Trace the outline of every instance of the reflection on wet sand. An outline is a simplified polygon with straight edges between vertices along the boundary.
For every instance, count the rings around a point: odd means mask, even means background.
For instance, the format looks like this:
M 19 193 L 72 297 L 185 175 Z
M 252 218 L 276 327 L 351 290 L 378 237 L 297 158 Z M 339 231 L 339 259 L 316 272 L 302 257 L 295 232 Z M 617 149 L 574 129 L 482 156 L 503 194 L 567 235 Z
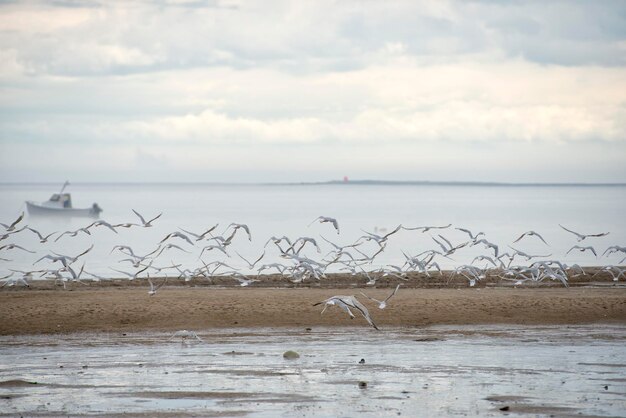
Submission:
M 440 326 L 424 328 L 395 328 L 381 332 L 365 332 L 361 329 L 315 328 L 309 331 L 296 329 L 227 329 L 204 331 L 196 330 L 203 340 L 168 340 L 170 333 L 120 333 L 14 336 L 0 337 L 0 357 L 3 361 L 0 377 L 1 415 L 77 415 L 92 414 L 150 416 L 273 416 L 277 414 L 324 415 L 340 416 L 362 414 L 367 416 L 400 415 L 448 416 L 456 414 L 499 416 L 503 411 L 533 415 L 617 416 L 623 413 L 626 400 L 626 327 L 619 325 L 551 326 Z M 285 350 L 294 350 L 301 356 L 293 361 L 282 358 Z

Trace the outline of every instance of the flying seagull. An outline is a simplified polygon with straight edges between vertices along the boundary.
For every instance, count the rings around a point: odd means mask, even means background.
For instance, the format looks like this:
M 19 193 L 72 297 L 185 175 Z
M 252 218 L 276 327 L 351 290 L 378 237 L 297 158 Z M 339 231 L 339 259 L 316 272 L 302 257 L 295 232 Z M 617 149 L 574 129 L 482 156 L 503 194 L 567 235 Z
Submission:
M 360 312 L 367 321 L 371 326 L 378 330 L 378 328 L 372 319 L 366 307 L 362 304 L 353 296 L 334 296 L 325 300 L 314 304 L 313 306 L 317 306 L 323 304 L 325 305 L 321 313 L 323 314 L 327 307 L 332 305 L 337 306 L 348 313 L 353 320 L 354 315 L 351 311 L 350 308 L 354 309 Z
M 605 236 L 609 234 L 609 232 L 600 233 L 596 234 L 581 234 L 566 228 L 563 226 L 559 224 L 560 227 L 566 231 L 576 235 L 578 243 L 589 237 L 600 237 Z
M 12 223 L 9 225 L 2 223 L 0 223 L 6 230 L 8 232 L 15 230 L 15 226 L 24 218 L 24 212 L 22 212 L 20 216 Z
M 310 226 L 317 221 L 321 223 L 332 223 L 337 232 L 338 235 L 340 232 L 339 226 L 337 220 L 333 218 L 323 216 L 319 216 L 319 217 L 312 221 L 309 225 Z
M 379 304 L 378 307 L 381 310 L 386 308 L 387 304 L 387 303 L 397 292 L 400 286 L 400 284 L 398 284 L 395 289 L 388 297 L 381 301 L 371 297 L 367 295 L 362 292 L 360 292 L 363 296 L 370 300 Z
M 132 209 L 133 212 L 139 217 L 141 222 L 143 225 L 143 227 L 153 227 L 152 222 L 162 216 L 162 213 L 161 213 L 155 217 L 150 220 L 146 222 L 146 221 L 143 216 L 136 211 L 137 210 Z
M 526 236 L 535 236 L 537 237 L 547 245 L 549 245 L 544 239 L 541 235 L 536 232 L 531 230 L 524 233 L 518 238 L 514 241 L 512 242 L 515 243 L 519 241 Z

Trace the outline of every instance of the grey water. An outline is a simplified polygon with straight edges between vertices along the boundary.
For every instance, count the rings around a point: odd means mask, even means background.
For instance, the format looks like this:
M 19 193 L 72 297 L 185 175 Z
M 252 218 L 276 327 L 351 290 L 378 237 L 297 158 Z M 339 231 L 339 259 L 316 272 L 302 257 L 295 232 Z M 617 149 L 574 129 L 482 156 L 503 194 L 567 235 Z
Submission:
M 239 416 L 262 417 L 289 416 L 502 416 L 504 407 L 511 413 L 535 416 L 626 416 L 626 327 L 621 325 L 547 326 L 437 326 L 422 328 L 388 328 L 379 332 L 352 328 L 195 330 L 203 340 L 172 338 L 172 333 L 114 333 L 14 336 L 0 336 L 0 416 L 58 416 L 95 414 L 110 416 Z M 282 357 L 286 350 L 296 351 L 300 357 L 291 361 Z
M 399 223 L 408 226 L 444 225 L 453 224 L 451 228 L 424 233 L 417 231 L 401 231 L 390 238 L 386 249 L 371 266 L 404 263 L 403 251 L 411 255 L 439 246 L 430 238 L 441 234 L 455 244 L 467 241 L 467 234 L 452 228 L 459 227 L 485 232 L 487 239 L 499 245 L 501 252 L 511 251 L 509 245 L 526 252 L 581 265 L 602 265 L 618 263 L 624 256 L 600 257 L 609 245 L 626 245 L 626 186 L 551 186 L 387 184 L 237 185 L 213 184 L 77 184 L 69 185 L 75 207 L 89 207 L 96 201 L 104 210 L 100 218 L 112 223 L 138 222 L 131 209 L 135 209 L 147 218 L 163 213 L 152 228 L 119 229 L 117 234 L 105 228 L 92 229 L 92 236 L 64 237 L 58 241 L 40 244 L 36 236 L 28 231 L 12 235 L 0 244 L 15 243 L 36 252 L 32 254 L 15 249 L 1 252 L 0 257 L 12 260 L 0 262 L 0 274 L 6 274 L 11 269 L 30 270 L 37 259 L 51 251 L 74 256 L 94 243 L 94 250 L 85 257 L 87 271 L 109 277 L 122 277 L 110 268 L 132 271 L 132 267 L 121 260 L 126 257 L 119 253 L 110 254 L 112 247 L 119 244 L 131 245 L 137 254 L 145 254 L 155 249 L 166 234 L 182 228 L 199 233 L 218 223 L 217 233 L 222 233 L 231 222 L 248 224 L 252 233 L 252 241 L 243 233 L 235 238 L 231 248 L 249 259 L 260 256 L 269 237 L 286 235 L 292 238 L 311 236 L 317 240 L 322 250 L 319 255 L 312 247 L 304 249 L 305 255 L 319 260 L 333 248 L 322 240 L 321 236 L 340 244 L 352 243 L 367 231 L 381 234 L 392 231 Z M 0 222 L 11 223 L 25 208 L 25 200 L 44 202 L 61 187 L 54 184 L 0 184 Z M 178 263 L 191 270 L 202 265 L 199 257 L 202 247 L 198 243 L 193 247 L 181 240 L 172 240 L 189 253 L 173 249 L 164 253 L 154 265 L 163 266 Z M 44 233 L 72 230 L 88 225 L 92 220 L 85 218 L 47 218 L 27 216 L 24 222 Z M 479 246 L 465 248 L 455 253 L 452 260 L 442 258 L 437 260 L 442 267 L 451 268 L 470 262 L 477 255 L 492 252 Z M 203 254 L 204 261 L 223 260 L 246 273 L 246 264 L 231 250 L 229 258 L 213 251 Z M 611 232 L 605 237 L 588 239 L 579 244 L 573 235 L 561 229 L 558 224 L 582 233 Z M 320 215 L 335 217 L 340 223 L 340 235 L 329 224 L 310 223 Z M 527 237 L 513 245 L 515 239 L 527 230 L 535 230 L 545 238 L 549 246 L 534 237 Z M 264 262 L 283 261 L 274 245 L 268 245 Z M 597 258 L 589 252 L 569 251 L 576 244 L 594 246 L 599 253 Z M 376 243 L 368 243 L 359 248 L 366 253 L 375 253 Z M 45 259 L 34 267 L 48 268 L 52 265 Z

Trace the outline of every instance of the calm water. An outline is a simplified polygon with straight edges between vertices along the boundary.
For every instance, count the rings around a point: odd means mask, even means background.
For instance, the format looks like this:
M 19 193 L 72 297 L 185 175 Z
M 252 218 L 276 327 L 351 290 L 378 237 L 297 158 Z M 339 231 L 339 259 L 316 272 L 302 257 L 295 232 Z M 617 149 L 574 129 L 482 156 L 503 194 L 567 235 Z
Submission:
M 125 229 L 116 234 L 104 228 L 97 228 L 91 237 L 63 238 L 57 243 L 40 244 L 35 235 L 27 231 L 12 236 L 1 243 L 16 243 L 37 252 L 30 254 L 15 250 L 1 252 L 0 256 L 13 261 L 0 263 L 0 275 L 10 268 L 31 269 L 33 262 L 50 251 L 74 255 L 95 243 L 95 248 L 86 258 L 86 270 L 102 275 L 120 277 L 110 267 L 131 271 L 131 266 L 117 262 L 124 257 L 119 254 L 108 255 L 111 249 L 116 244 L 131 245 L 139 255 L 152 251 L 166 234 L 183 228 L 200 233 L 217 222 L 219 234 L 232 222 L 249 224 L 252 232 L 252 243 L 242 234 L 237 236 L 231 248 L 250 258 L 260 255 L 268 238 L 273 235 L 295 238 L 304 235 L 318 239 L 323 250 L 320 256 L 310 249 L 304 251 L 312 258 L 320 258 L 332 248 L 321 244 L 320 235 L 342 244 L 352 243 L 366 231 L 390 231 L 401 222 L 404 226 L 448 225 L 486 232 L 487 239 L 499 245 L 502 253 L 521 233 L 532 229 L 543 235 L 549 246 L 529 236 L 513 246 L 531 254 L 552 254 L 549 258 L 585 265 L 603 265 L 620 261 L 624 257 L 596 258 L 591 253 L 566 252 L 577 243 L 575 237 L 559 228 L 558 223 L 583 233 L 612 232 L 607 237 L 584 240 L 583 245 L 592 245 L 601 253 L 610 245 L 626 245 L 626 187 L 539 187 L 332 185 L 220 185 L 74 184 L 69 187 L 75 207 L 88 207 L 96 201 L 104 210 L 100 218 L 112 223 L 137 222 L 131 207 L 148 217 L 164 214 L 151 229 Z M 386 250 L 376 260 L 373 267 L 388 264 L 403 264 L 402 250 L 412 255 L 438 246 L 430 237 L 440 233 L 455 244 L 466 241 L 468 235 L 452 229 L 430 233 L 403 231 L 391 237 Z M 11 223 L 25 207 L 24 200 L 44 201 L 60 187 L 47 185 L 0 185 L 0 221 Z M 30 217 L 25 222 L 43 232 L 63 231 L 87 226 L 89 219 L 51 219 Z M 200 267 L 200 246 L 192 247 L 181 241 L 173 241 L 189 250 L 190 254 L 174 251 L 164 253 L 155 265 L 163 266 L 176 262 L 190 268 Z M 490 254 L 481 246 L 461 250 L 453 256 L 454 260 L 438 259 L 442 267 L 451 267 L 470 262 L 477 254 Z M 308 225 L 320 214 L 337 218 L 342 229 L 339 236 L 329 224 Z M 278 261 L 278 251 L 270 244 L 264 262 Z M 243 268 L 246 264 L 231 251 L 230 265 Z M 204 258 L 206 262 L 227 257 L 211 252 Z M 371 243 L 360 248 L 367 253 L 375 252 L 377 244 Z M 52 267 L 46 260 L 35 267 Z
M 381 331 L 354 329 L 273 330 L 253 329 L 198 331 L 204 342 L 184 342 L 170 338 L 171 333 L 130 334 L 76 334 L 57 336 L 32 336 L 0 337 L 0 415 L 43 415 L 134 414 L 175 416 L 241 416 L 264 417 L 287 416 L 503 416 L 499 408 L 509 406 L 512 413 L 526 413 L 531 416 L 626 416 L 626 329 L 622 326 L 469 326 L 461 327 L 441 326 L 418 329 L 385 329 Z M 286 360 L 282 355 L 288 349 L 300 353 L 300 359 Z

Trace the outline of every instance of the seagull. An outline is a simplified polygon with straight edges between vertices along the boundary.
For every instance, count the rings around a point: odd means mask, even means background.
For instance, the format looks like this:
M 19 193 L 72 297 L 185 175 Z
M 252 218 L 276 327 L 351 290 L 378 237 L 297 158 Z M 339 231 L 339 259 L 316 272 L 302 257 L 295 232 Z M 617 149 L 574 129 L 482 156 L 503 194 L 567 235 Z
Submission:
M 70 264 L 75 262 L 81 257 L 85 255 L 91 251 L 94 247 L 93 243 L 89 248 L 84 251 L 76 256 L 72 257 L 71 256 L 67 256 L 53 252 L 56 256 L 62 257 L 70 261 Z
M 497 259 L 498 255 L 499 249 L 497 245 L 490 242 L 485 239 L 481 239 L 475 241 L 470 245 L 473 246 L 483 243 L 485 247 L 485 249 L 490 248 L 494 249 L 494 254 Z
M 15 249 L 16 248 L 22 250 L 26 252 L 33 253 L 33 254 L 36 252 L 24 248 L 19 245 L 15 244 L 8 244 L 1 247 L 0 246 L 0 250 L 6 249 L 7 250 Z
M 383 242 L 387 241 L 388 237 L 396 233 L 401 229 L 404 227 L 400 224 L 392 231 L 382 236 L 362 230 L 364 232 L 369 235 L 366 235 L 359 238 L 368 241 L 374 240 L 375 241 L 381 246 Z
M 13 231 L 15 230 L 15 226 L 24 218 L 24 212 L 22 212 L 20 216 L 12 223 L 9 225 L 2 223 L 0 223 L 5 229 L 8 232 Z
M 339 226 L 337 220 L 333 218 L 323 216 L 319 216 L 319 217 L 312 221 L 309 225 L 309 227 L 314 223 L 319 220 L 320 223 L 332 223 L 337 232 L 338 235 L 340 232 Z
M 530 255 L 524 252 L 510 246 L 508 247 L 515 251 L 515 255 L 519 255 L 526 258 L 527 260 L 528 261 L 533 258 L 542 257 L 549 257 L 553 254 L 543 255 Z
M 626 269 L 621 269 L 616 266 L 609 265 L 604 267 L 596 273 L 591 277 L 594 277 L 604 271 L 608 272 L 612 277 L 614 281 L 618 281 L 620 277 L 624 275 L 626 273 Z
M 181 337 L 181 342 L 184 342 L 186 338 L 194 338 L 201 342 L 205 342 L 193 331 L 183 330 L 179 330 L 174 333 L 169 339 L 170 340 L 177 337 Z
M 260 281 L 256 279 L 250 279 L 246 276 L 242 274 L 235 271 L 234 271 L 232 272 L 231 272 L 230 276 L 234 278 L 239 282 L 241 287 L 245 287 L 255 282 L 256 282 Z
M 285 241 L 289 246 L 293 246 L 291 241 L 287 236 L 279 237 L 271 236 L 266 242 L 264 246 L 265 249 L 270 242 L 271 242 L 278 246 L 280 248 L 279 244 L 283 241 Z
M 1 235 L 0 236 L 0 241 L 6 239 L 11 235 L 16 234 L 23 231 L 24 230 L 30 228 L 27 226 L 23 226 L 22 228 L 13 230 L 13 231 L 10 232 L 4 231 L 7 232 Z
M 469 244 L 469 242 L 463 243 L 456 246 L 453 246 L 451 242 L 440 234 L 438 234 L 439 238 L 443 240 L 448 246 L 447 248 L 445 245 L 435 238 L 431 236 L 431 237 L 443 250 L 446 256 L 452 254 L 457 250 L 464 247 Z
M 202 250 L 199 257 L 203 257 L 202 256 L 205 251 L 210 251 L 215 249 L 220 251 L 224 253 L 226 256 L 230 257 L 230 255 L 226 252 L 225 248 L 221 245 L 207 245 L 209 246 L 205 246 Z
M 164 280 L 160 285 L 156 286 L 155 286 L 148 274 L 148 281 L 150 285 L 150 289 L 148 293 L 150 297 L 151 296 L 154 296 L 159 289 L 165 285 L 167 281 L 167 277 L 166 276 Z
M 160 244 L 171 238 L 175 237 L 180 238 L 186 241 L 193 246 L 194 245 L 192 241 L 184 234 L 176 231 L 177 232 L 173 232 L 166 235 L 164 239 L 163 239 L 158 243 Z
M 381 301 L 371 297 L 367 295 L 362 292 L 360 292 L 362 295 L 370 300 L 379 304 L 378 308 L 382 310 L 386 308 L 387 304 L 388 301 L 396 294 L 398 290 L 401 285 L 399 284 L 398 284 L 395 289 L 388 297 Z
M 91 276 L 93 281 L 98 282 L 102 280 L 109 280 L 108 278 L 102 277 L 89 272 L 85 270 L 84 269 L 83 273 L 88 275 Z
M 250 269 L 254 269 L 255 265 L 265 256 L 265 250 L 261 255 L 261 256 L 252 263 L 249 261 L 236 251 L 235 251 L 239 257 L 247 263 Z
M 520 241 L 523 237 L 528 236 L 535 236 L 537 237 L 547 245 L 549 245 L 544 239 L 541 235 L 536 232 L 531 230 L 524 233 L 518 238 L 514 241 L 512 242 L 514 243 Z
M 225 263 L 220 261 L 215 261 L 208 263 L 209 264 L 203 262 L 206 271 L 209 276 L 213 276 L 218 269 L 222 267 L 225 267 L 230 269 L 234 271 L 236 269 Z M 211 271 L 209 271 L 209 266 L 212 266 L 210 265 L 215 265 L 216 267 Z
M 32 279 L 32 272 L 26 272 L 11 270 L 12 272 L 7 276 L 3 277 L 0 281 L 4 282 L 1 287 L 7 286 L 11 287 L 15 286 L 20 283 L 27 287 L 30 287 L 26 279 Z M 11 276 L 13 276 L 14 272 L 24 273 L 22 277 L 15 278 Z
M 470 230 L 462 228 L 454 228 L 457 230 L 467 233 L 472 241 L 476 241 L 478 238 L 478 237 L 482 235 L 485 236 L 485 233 L 483 232 L 478 232 L 478 233 L 474 235 Z
M 580 252 L 591 251 L 597 258 L 597 254 L 595 250 L 592 246 L 588 246 L 584 247 L 576 245 L 577 246 L 574 246 L 567 251 L 566 255 L 570 253 L 572 250 L 576 249 L 580 251 Z
M 197 234 L 193 232 L 180 228 L 182 231 L 196 238 L 196 241 L 200 241 L 204 239 L 207 235 L 210 235 L 212 231 L 213 231 L 217 228 L 219 224 L 215 224 L 215 225 L 204 232 L 200 234 Z
M 131 256 L 135 257 L 135 255 L 131 247 L 130 246 L 122 245 L 115 245 L 110 252 L 111 255 L 116 249 L 125 254 L 124 251 L 124 250 L 128 251 Z
M 86 227 L 88 229 L 92 227 L 104 226 L 108 228 L 113 231 L 113 232 L 118 233 L 115 229 L 114 226 L 107 222 L 103 220 L 99 220 L 94 222 L 93 223 Z
M 232 223 L 227 227 L 227 229 L 231 227 L 231 225 L 234 229 L 234 232 L 241 228 L 242 229 L 247 233 L 250 242 L 251 240 L 251 234 L 248 226 L 244 224 Z
M 137 210 L 132 209 L 133 212 L 139 217 L 141 222 L 143 225 L 143 227 L 153 227 L 152 222 L 162 216 L 162 213 L 161 213 L 155 217 L 150 220 L 146 222 L 143 216 L 136 211 Z
M 151 266 L 149 264 L 147 267 L 146 265 L 143 269 L 139 270 L 135 273 L 130 273 L 123 271 L 111 268 L 110 269 L 122 274 L 123 274 L 129 277 L 130 280 L 133 280 L 137 278 L 139 274 L 140 274 L 145 271 Z
M 607 248 L 603 254 L 601 255 L 608 255 L 606 256 L 619 252 L 626 253 L 626 247 L 618 246 L 619 245 L 614 245 L 612 246 Z
M 423 231 L 421 232 L 426 232 L 432 229 L 444 229 L 448 228 L 453 224 L 449 224 L 445 226 L 434 226 L 414 227 L 402 227 L 403 229 L 408 230 L 417 230 L 421 229 Z
M 581 234 L 566 228 L 563 226 L 559 224 L 560 227 L 566 231 L 576 235 L 578 243 L 589 237 L 600 237 L 605 236 L 609 234 L 609 232 L 600 233 L 598 234 Z
M 360 254 L 364 256 L 364 257 L 365 258 L 356 260 L 352 259 L 355 261 L 367 261 L 371 264 L 376 256 L 383 252 L 386 248 L 387 242 L 384 242 L 380 247 L 378 251 L 371 256 L 367 256 L 367 255 L 356 248 L 355 247 L 355 251 L 359 252 Z M 349 254 L 347 253 L 346 253 L 344 254 Z
M 175 248 L 187 253 L 191 253 L 190 252 L 174 244 L 166 244 L 166 245 L 162 247 L 160 251 L 155 255 L 155 258 L 159 257 L 165 250 L 169 250 L 170 249 Z
M 28 227 L 26 228 L 36 234 L 39 238 L 40 239 L 40 243 L 46 243 L 51 236 L 57 233 L 58 232 L 54 232 L 45 236 L 44 236 L 38 231 L 30 227 Z
M 323 301 L 313 304 L 313 306 L 317 306 L 323 304 L 325 305 L 321 313 L 323 314 L 327 307 L 333 305 L 337 306 L 348 313 L 353 320 L 354 316 L 350 309 L 351 308 L 355 309 L 360 312 L 367 321 L 371 326 L 378 330 L 378 328 L 370 316 L 369 312 L 366 307 L 357 300 L 355 296 L 334 296 Z
M 260 266 L 257 271 L 257 278 L 261 273 L 261 272 L 267 269 L 275 268 L 278 272 L 278 273 L 283 274 L 287 267 L 281 264 L 277 263 L 271 263 L 269 264 L 265 264 Z
M 493 264 L 495 268 L 497 265 L 494 260 L 494 259 L 488 256 L 480 255 L 476 257 L 473 260 L 470 264 L 471 265 L 473 265 L 474 262 L 479 261 L 487 261 Z M 503 264 L 500 260 L 501 264 Z
M 130 228 L 136 226 L 141 226 L 141 225 L 133 223 L 120 223 L 122 224 L 111 225 L 115 228 L 121 227 L 126 228 Z
M 293 243 L 286 251 L 292 251 L 296 253 L 294 254 L 299 254 L 301 250 L 302 250 L 307 243 L 311 243 L 316 249 L 318 253 L 321 253 L 321 250 L 317 243 L 315 239 L 308 237 L 301 237 L 296 240 Z M 298 250 L 293 250 L 297 243 L 301 243 L 300 248 L 299 246 Z
M 91 234 L 87 228 L 80 228 L 74 231 L 66 231 L 60 234 L 54 241 L 55 242 L 59 241 L 64 235 L 68 235 L 72 237 L 76 237 L 80 231 L 88 235 L 92 235 Z
M 363 243 L 358 243 L 342 246 L 340 246 L 332 242 L 324 237 L 325 236 L 320 235 L 320 236 L 323 240 L 329 244 L 334 247 L 337 252 L 341 252 L 347 248 L 355 248 L 361 245 Z

